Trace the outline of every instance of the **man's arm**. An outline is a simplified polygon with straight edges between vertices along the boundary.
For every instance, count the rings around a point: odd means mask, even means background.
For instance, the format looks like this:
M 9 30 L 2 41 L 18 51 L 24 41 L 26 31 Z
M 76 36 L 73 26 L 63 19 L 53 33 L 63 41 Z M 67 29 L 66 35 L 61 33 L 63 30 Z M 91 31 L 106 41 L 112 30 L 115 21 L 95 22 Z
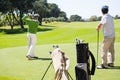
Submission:
M 101 23 L 100 22 L 96 28 L 96 30 L 98 30 L 104 25 Z
M 28 13 L 30 14 L 28 14 L 21 19 L 25 22 L 28 21 L 30 21 L 31 20 L 32 14 Z

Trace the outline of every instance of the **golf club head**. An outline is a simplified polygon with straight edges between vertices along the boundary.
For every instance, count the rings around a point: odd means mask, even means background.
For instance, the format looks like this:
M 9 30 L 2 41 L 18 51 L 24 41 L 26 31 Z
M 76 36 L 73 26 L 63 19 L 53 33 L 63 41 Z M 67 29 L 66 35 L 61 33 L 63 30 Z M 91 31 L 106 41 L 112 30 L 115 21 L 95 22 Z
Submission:
M 76 38 L 76 43 L 79 44 L 84 42 L 84 40 L 80 40 L 79 38 Z
M 57 45 L 53 45 L 54 50 L 59 48 L 59 46 Z M 54 51 L 49 51 L 49 54 L 52 54 L 53 52 Z
M 52 51 L 49 51 L 49 54 L 52 54 Z
M 54 50 L 55 49 L 60 47 L 57 45 L 53 45 Z

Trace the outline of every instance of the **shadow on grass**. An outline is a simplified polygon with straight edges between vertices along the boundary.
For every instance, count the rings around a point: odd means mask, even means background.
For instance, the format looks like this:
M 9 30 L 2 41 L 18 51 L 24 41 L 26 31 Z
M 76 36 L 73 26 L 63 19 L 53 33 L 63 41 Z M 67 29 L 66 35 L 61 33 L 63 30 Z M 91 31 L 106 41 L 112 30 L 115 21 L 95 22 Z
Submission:
M 52 58 L 33 58 L 30 60 L 52 60 Z
M 27 28 L 21 29 L 22 28 L 18 28 L 14 29 L 0 29 L 0 32 L 2 32 L 6 34 L 18 34 L 27 32 Z M 53 30 L 55 28 L 51 28 L 51 26 L 47 27 L 46 26 L 42 28 L 38 28 L 38 32 L 41 32 Z
M 108 69 L 120 69 L 120 66 L 115 66 L 113 67 L 108 67 Z
M 99 69 L 120 69 L 120 66 L 114 66 L 114 67 L 102 68 L 96 68 Z
M 6 34 L 17 34 L 27 32 L 27 28 L 23 29 L 18 28 L 16 29 L 0 29 L 0 32 L 2 32 Z
M 41 25 L 44 27 L 55 27 L 57 26 L 45 25 Z

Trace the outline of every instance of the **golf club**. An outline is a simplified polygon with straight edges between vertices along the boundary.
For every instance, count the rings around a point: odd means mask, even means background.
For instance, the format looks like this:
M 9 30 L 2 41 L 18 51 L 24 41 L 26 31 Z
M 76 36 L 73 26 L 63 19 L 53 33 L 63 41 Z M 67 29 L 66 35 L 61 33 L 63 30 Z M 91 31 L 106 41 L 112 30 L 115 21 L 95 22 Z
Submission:
M 97 66 L 98 64 L 98 59 L 99 47 L 99 30 L 97 30 Z

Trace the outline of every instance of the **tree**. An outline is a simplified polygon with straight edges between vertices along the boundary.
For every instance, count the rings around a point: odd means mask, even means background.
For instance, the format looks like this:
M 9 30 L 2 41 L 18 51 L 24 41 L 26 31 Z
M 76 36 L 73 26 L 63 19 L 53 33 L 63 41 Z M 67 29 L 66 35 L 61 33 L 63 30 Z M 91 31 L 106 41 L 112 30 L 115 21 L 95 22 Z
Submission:
M 63 17 L 66 22 L 68 19 L 66 16 L 66 13 L 64 11 L 60 11 L 59 17 Z
M 80 21 L 81 20 L 81 16 L 77 15 L 71 15 L 70 17 L 70 21 Z
M 45 0 L 37 0 L 39 1 L 35 1 L 33 4 L 33 11 L 34 9 L 35 13 L 38 13 L 40 15 L 39 20 L 41 26 L 42 24 L 42 18 L 45 17 L 46 17 L 47 11 L 48 10 L 47 7 L 47 1 Z
M 19 11 L 20 13 L 19 17 L 20 15 L 19 21 L 22 29 L 24 29 L 22 18 L 24 13 L 28 13 L 26 12 L 30 9 L 32 9 L 33 5 L 32 7 L 32 3 L 36 0 L 10 0 L 11 4 L 12 2 L 11 8 L 12 6 L 12 11 L 10 12 L 14 12 L 13 11 L 16 7 Z
M 5 13 L 7 13 L 8 9 L 9 11 L 10 4 L 9 0 L 0 0 L 0 12 Z
M 40 15 L 39 20 L 41 25 L 42 23 L 42 18 L 46 18 L 53 17 L 57 18 L 58 17 L 64 17 L 65 20 L 67 20 L 66 13 L 62 11 L 59 11 L 61 10 L 57 7 L 59 6 L 53 3 L 51 4 L 52 3 L 47 3 L 47 0 L 0 0 L 0 12 L 3 12 L 1 13 L 6 14 L 6 18 L 9 23 L 11 27 L 12 30 L 15 22 L 12 21 L 16 21 L 19 25 L 20 23 L 21 28 L 24 29 L 22 18 L 24 14 L 29 13 L 37 13 Z
M 49 15 L 47 16 L 52 17 L 59 17 L 60 11 L 61 10 L 57 7 L 59 6 L 53 3 L 51 4 L 50 2 L 48 5 L 48 11 Z
M 7 14 L 6 15 L 7 20 L 11 18 L 11 20 L 9 20 L 9 24 L 13 23 L 10 21 L 15 20 L 21 25 L 21 27 L 23 30 L 24 28 L 22 20 L 23 14 L 28 12 L 29 9 L 32 9 L 33 5 L 32 7 L 32 3 L 36 0 L 0 0 L 0 6 L 1 4 L 0 9 L 0 10 L 3 14 Z M 13 13 L 17 10 L 18 12 L 19 10 L 19 18 L 17 18 L 18 16 L 15 16 L 15 13 Z M 11 25 L 12 29 L 14 25 Z M 11 14 L 11 15 L 7 15 L 10 14 Z M 10 16 L 12 15 L 12 17 Z
M 9 0 L 0 0 L 0 12 L 2 12 L 2 14 L 6 14 L 7 15 L 3 15 L 6 19 L 3 20 L 7 20 L 9 23 L 11 27 L 12 30 L 13 28 L 12 21 L 13 17 L 12 19 L 11 14 L 8 13 L 11 11 L 11 4 Z
M 96 19 L 99 21 L 101 20 L 102 16 L 100 16 Z
M 89 21 L 97 21 L 97 17 L 98 16 L 94 15 L 90 17 Z
M 120 19 L 120 16 L 118 15 L 117 15 L 113 18 L 118 19 Z

